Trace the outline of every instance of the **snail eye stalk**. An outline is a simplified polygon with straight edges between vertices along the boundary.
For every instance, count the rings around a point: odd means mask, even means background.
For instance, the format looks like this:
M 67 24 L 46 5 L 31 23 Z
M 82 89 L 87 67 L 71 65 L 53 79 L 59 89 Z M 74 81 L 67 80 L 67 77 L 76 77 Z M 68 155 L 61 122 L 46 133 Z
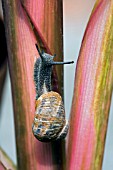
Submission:
M 55 65 L 60 65 L 69 64 L 73 64 L 74 62 L 75 61 L 70 61 L 68 62 L 53 62 L 50 64 Z
M 43 51 L 41 52 L 37 44 L 35 44 L 37 50 L 41 58 L 43 58 L 42 55 L 44 52 Z

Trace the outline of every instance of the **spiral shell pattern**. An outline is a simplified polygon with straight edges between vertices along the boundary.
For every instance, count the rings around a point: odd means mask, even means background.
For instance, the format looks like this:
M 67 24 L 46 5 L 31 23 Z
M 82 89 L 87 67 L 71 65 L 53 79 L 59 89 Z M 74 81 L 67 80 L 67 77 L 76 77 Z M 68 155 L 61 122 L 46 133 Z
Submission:
M 38 140 L 47 142 L 52 140 L 56 139 L 59 134 L 63 128 L 66 122 L 65 119 L 65 113 L 63 104 L 61 96 L 57 93 L 53 91 L 52 91 L 45 93 L 40 96 L 36 101 L 36 110 L 34 119 L 32 127 L 32 130 L 34 135 Z

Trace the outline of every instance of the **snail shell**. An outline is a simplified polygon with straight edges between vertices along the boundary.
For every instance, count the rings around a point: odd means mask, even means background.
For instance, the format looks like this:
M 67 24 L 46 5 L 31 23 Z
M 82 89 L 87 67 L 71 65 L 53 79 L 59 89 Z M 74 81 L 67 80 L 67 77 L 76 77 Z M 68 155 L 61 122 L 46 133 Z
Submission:
M 65 113 L 63 104 L 61 96 L 57 93 L 53 91 L 52 91 L 45 93 L 40 96 L 36 101 L 36 110 L 33 124 L 32 129 L 34 135 L 38 140 L 43 141 L 50 141 L 56 139 L 61 132 L 66 123 L 65 117 Z

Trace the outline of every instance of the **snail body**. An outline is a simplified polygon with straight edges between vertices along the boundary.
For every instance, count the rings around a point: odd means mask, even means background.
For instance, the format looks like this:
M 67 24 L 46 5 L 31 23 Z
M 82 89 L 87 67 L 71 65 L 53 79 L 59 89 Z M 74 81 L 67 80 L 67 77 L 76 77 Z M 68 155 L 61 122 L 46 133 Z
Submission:
M 38 51 L 40 55 L 40 58 L 36 60 L 36 62 L 34 66 L 34 78 L 36 89 L 36 100 L 35 115 L 32 127 L 32 130 L 35 137 L 39 140 L 43 142 L 48 142 L 54 140 L 65 138 L 68 132 L 68 123 L 65 118 L 65 111 L 62 99 L 60 95 L 52 90 L 51 83 L 52 65 L 59 64 L 68 64 L 73 62 L 54 62 L 53 59 L 55 57 L 45 53 L 41 53 L 37 46 Z

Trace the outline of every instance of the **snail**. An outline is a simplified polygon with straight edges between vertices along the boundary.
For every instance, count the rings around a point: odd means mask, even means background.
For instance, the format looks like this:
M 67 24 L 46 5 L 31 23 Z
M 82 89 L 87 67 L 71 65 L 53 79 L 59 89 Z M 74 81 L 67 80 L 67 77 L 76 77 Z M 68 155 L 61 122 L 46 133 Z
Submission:
M 37 44 L 36 43 L 36 47 L 40 56 L 41 57 L 37 59 L 34 66 L 34 80 L 36 88 L 36 103 L 35 110 L 36 108 L 35 115 L 32 126 L 32 131 L 35 137 L 40 141 L 44 142 L 48 142 L 59 139 L 65 138 L 67 134 L 68 130 L 68 121 L 66 121 L 65 116 L 65 114 L 63 102 L 61 96 L 56 92 L 52 91 L 51 82 L 52 66 L 54 65 L 65 64 L 69 64 L 74 63 L 73 61 L 69 62 L 56 62 L 53 60 L 54 56 L 52 56 L 44 52 L 41 52 L 39 49 Z

